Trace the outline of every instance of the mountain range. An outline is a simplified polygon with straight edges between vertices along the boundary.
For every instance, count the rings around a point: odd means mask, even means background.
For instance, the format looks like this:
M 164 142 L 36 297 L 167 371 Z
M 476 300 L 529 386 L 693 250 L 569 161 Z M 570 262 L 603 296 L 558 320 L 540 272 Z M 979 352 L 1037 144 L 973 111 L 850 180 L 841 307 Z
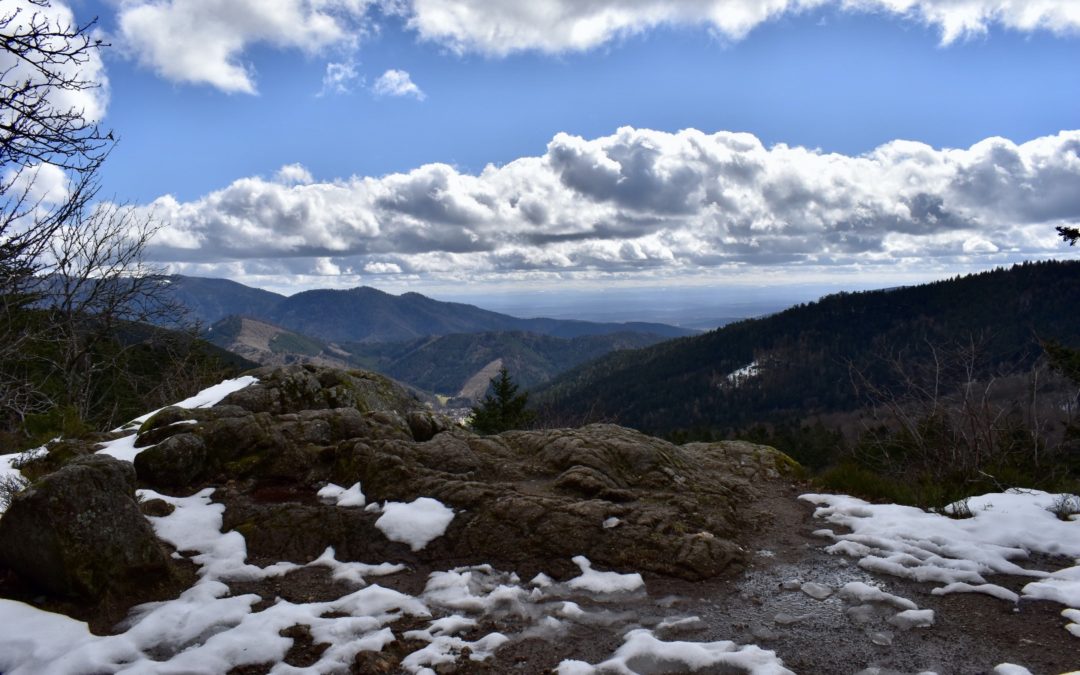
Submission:
M 259 320 L 310 337 L 333 342 L 387 342 L 404 341 L 436 335 L 489 332 L 525 332 L 564 338 L 621 333 L 642 333 L 666 338 L 696 335 L 699 331 L 658 323 L 637 322 L 621 323 L 603 323 L 579 320 L 536 318 L 520 318 L 486 310 L 469 304 L 442 302 L 411 292 L 397 296 L 369 287 L 360 287 L 347 290 L 310 290 L 287 296 L 245 286 L 228 280 L 177 276 L 167 277 L 174 299 L 188 308 L 192 317 L 209 325 L 233 315 Z

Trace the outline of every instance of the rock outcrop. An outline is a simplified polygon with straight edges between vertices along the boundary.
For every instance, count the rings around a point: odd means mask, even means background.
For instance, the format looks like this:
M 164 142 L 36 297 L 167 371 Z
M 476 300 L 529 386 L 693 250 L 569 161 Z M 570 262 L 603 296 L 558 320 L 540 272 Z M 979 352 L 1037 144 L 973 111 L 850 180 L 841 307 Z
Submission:
M 771 448 L 736 441 L 679 446 L 614 425 L 593 425 L 581 429 L 508 432 L 497 436 L 478 436 L 437 417 L 387 379 L 359 371 L 343 372 L 307 365 L 257 371 L 260 383 L 229 396 L 219 407 L 203 410 L 165 409 L 142 425 L 136 445 L 152 445 L 134 461 L 140 479 L 152 486 L 186 493 L 208 484 L 220 485 L 217 498 L 226 503 L 225 525 L 246 535 L 250 554 L 268 560 L 310 561 L 330 545 L 344 558 L 373 560 L 489 562 L 523 570 L 574 571 L 569 558 L 581 554 L 598 564 L 700 580 L 738 567 L 747 556 L 738 542 L 766 516 L 753 507 L 760 482 L 778 478 L 791 461 Z M 372 525 L 379 514 L 319 503 L 314 493 L 328 481 L 345 486 L 360 482 L 369 501 L 410 501 L 424 496 L 437 498 L 458 513 L 445 536 L 416 553 L 383 537 Z
M 79 456 L 62 468 L 44 477 L 14 497 L 9 508 L 0 520 L 0 562 L 43 590 L 56 595 L 86 600 L 98 600 L 109 594 L 124 594 L 134 586 L 145 586 L 170 575 L 170 559 L 141 512 L 135 498 L 136 476 L 131 464 L 101 455 Z
M 133 500 L 134 481 L 178 496 L 215 486 L 214 500 L 225 504 L 224 527 L 244 534 L 249 556 L 256 564 L 287 560 L 306 564 L 332 545 L 340 560 L 397 561 L 415 566 L 490 563 L 528 575 L 541 570 L 558 575 L 575 574 L 570 558 L 581 554 L 599 566 L 702 579 L 738 570 L 748 557 L 741 543 L 769 517 L 754 505 L 763 486 L 778 480 L 792 462 L 773 448 L 738 442 L 676 445 L 610 424 L 571 429 L 508 432 L 495 436 L 478 436 L 435 414 L 389 379 L 371 373 L 296 365 L 254 371 L 259 382 L 206 409 L 165 408 L 148 419 L 137 432 L 135 466 L 100 456 L 82 457 L 41 480 L 19 498 L 0 522 L 0 546 L 5 563 L 52 592 L 91 598 L 126 580 L 167 573 L 169 563 Z M 315 494 L 329 482 L 346 487 L 359 482 L 369 502 L 405 502 L 431 496 L 453 509 L 456 515 L 445 533 L 418 551 L 388 539 L 375 525 L 379 512 L 324 503 Z

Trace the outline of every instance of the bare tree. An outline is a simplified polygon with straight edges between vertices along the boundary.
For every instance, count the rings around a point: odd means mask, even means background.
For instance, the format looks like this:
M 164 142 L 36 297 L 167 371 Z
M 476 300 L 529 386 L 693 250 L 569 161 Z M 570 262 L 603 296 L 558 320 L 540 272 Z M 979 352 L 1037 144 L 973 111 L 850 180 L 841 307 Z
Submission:
M 101 87 L 99 83 L 84 76 L 82 69 L 92 61 L 104 43 L 93 36 L 94 21 L 81 25 L 69 23 L 49 12 L 50 0 L 23 0 L 7 3 L 8 9 L 0 10 L 0 153 L 0 165 L 18 164 L 28 168 L 41 163 L 55 165 L 69 172 L 94 173 L 109 152 L 112 134 L 103 132 L 95 122 L 86 118 L 85 110 L 56 104 L 61 92 L 83 92 Z
M 93 35 L 94 22 L 76 24 L 45 0 L 7 0 L 0 10 L 0 427 L 19 426 L 28 416 L 61 406 L 73 409 L 81 418 L 109 419 L 107 387 L 121 388 L 128 375 L 121 366 L 146 328 L 133 328 L 141 324 L 180 324 L 181 309 L 167 298 L 161 278 L 143 263 L 143 254 L 155 227 L 133 209 L 99 201 L 99 171 L 113 145 L 113 133 L 103 131 L 86 109 L 71 104 L 101 85 L 91 77 L 103 43 Z
M 92 90 L 100 85 L 82 73 L 103 44 L 92 36 L 93 22 L 79 26 L 60 19 L 47 0 L 14 0 L 0 9 L 0 416 L 21 421 L 29 414 L 41 411 L 51 405 L 31 376 L 33 369 L 25 359 L 36 336 L 49 331 L 39 318 L 24 311 L 41 300 L 43 279 L 51 272 L 49 252 L 60 229 L 84 214 L 98 190 L 95 177 L 111 146 L 111 134 L 106 134 L 76 106 L 59 104 L 66 96 Z
M 878 371 L 888 374 L 885 378 L 870 378 L 863 369 L 851 367 L 852 382 L 869 404 L 862 437 L 856 451 L 861 461 L 883 474 L 897 478 L 913 474 L 939 481 L 952 477 L 997 484 L 992 467 L 1023 466 L 1037 472 L 1045 465 L 1044 454 L 1049 444 L 1059 442 L 1063 414 L 1059 403 L 1062 378 L 1051 378 L 1045 358 L 1037 360 L 1026 373 L 1010 371 L 1000 373 L 989 367 L 987 341 L 971 335 L 967 341 L 947 344 L 926 341 L 920 354 L 881 351 Z

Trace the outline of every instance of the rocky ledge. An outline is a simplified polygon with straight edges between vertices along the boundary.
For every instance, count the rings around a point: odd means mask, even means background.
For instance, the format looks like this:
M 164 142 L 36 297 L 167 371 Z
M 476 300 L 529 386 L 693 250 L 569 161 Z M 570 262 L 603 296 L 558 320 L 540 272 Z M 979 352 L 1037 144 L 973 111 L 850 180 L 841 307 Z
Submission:
M 214 500 L 225 505 L 224 528 L 244 535 L 251 560 L 309 562 L 331 546 L 340 560 L 377 560 L 416 565 L 492 564 L 527 575 L 539 571 L 568 576 L 577 571 L 570 559 L 583 554 L 596 565 L 696 580 L 739 571 L 749 558 L 741 543 L 770 519 L 755 503 L 763 484 L 780 479 L 793 462 L 772 448 L 741 442 L 697 443 L 678 446 L 614 425 L 592 425 L 583 428 L 508 432 L 495 436 L 478 436 L 433 413 L 394 382 L 373 373 L 306 366 L 254 370 L 257 383 L 231 394 L 212 408 L 164 408 L 144 421 L 134 439 L 134 465 L 94 453 L 99 444 L 67 441 L 36 462 L 39 479 L 16 497 L 0 522 L 0 562 L 45 592 L 90 600 L 124 593 L 133 581 L 170 576 L 170 559 L 143 519 L 134 492 L 136 484 L 180 497 L 214 486 Z M 409 502 L 424 497 L 436 499 L 456 514 L 445 533 L 421 548 L 390 540 L 375 526 L 378 510 L 342 507 L 317 497 L 326 485 L 360 485 L 369 502 Z M 142 504 L 144 513 L 166 505 Z M 23 471 L 34 476 L 34 462 Z

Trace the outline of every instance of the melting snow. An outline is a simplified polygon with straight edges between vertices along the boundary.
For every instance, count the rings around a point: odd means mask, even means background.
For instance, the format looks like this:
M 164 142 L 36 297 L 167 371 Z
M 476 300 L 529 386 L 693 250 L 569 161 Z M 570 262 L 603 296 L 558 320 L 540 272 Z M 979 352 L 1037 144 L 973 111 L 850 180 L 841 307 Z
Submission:
M 171 406 L 187 409 L 206 408 L 214 406 L 230 394 L 243 389 L 258 382 L 258 379 L 252 376 L 242 376 L 238 378 L 227 380 L 207 388 L 188 398 L 176 403 Z M 136 418 L 120 429 L 129 428 L 135 425 L 140 425 L 159 411 L 158 409 Z
M 1054 601 L 1068 606 L 1062 616 L 1073 622 L 1080 616 L 1080 519 L 1061 520 L 1050 510 L 1064 497 L 1035 490 L 1013 490 L 970 498 L 966 503 L 973 517 L 958 519 L 908 506 L 871 504 L 853 497 L 821 494 L 802 495 L 801 499 L 819 505 L 814 516 L 851 531 L 839 534 L 830 528 L 816 532 L 836 542 L 826 548 L 827 552 L 857 557 L 862 568 L 915 580 L 944 584 L 931 593 L 978 592 L 1016 603 L 1021 597 Z M 1022 566 L 1031 553 L 1073 557 L 1074 565 L 1052 573 Z M 1037 579 L 1023 587 L 1020 598 L 1014 592 L 986 581 L 985 575 L 996 573 L 1033 577 Z M 1080 630 L 1074 622 L 1065 628 L 1080 638 Z
M 454 511 L 437 500 L 427 497 L 422 497 L 408 503 L 388 502 L 383 505 L 381 517 L 374 524 L 389 540 L 409 544 L 413 551 L 421 550 L 431 541 L 444 534 L 454 517 Z
M 332 483 L 329 484 L 319 490 L 317 496 L 325 501 L 334 503 L 338 506 L 347 507 L 364 507 L 366 503 L 366 498 L 361 489 L 361 484 L 358 482 L 347 489 Z
M 186 409 L 205 408 L 214 406 L 230 394 L 245 388 L 257 382 L 257 378 L 250 376 L 243 376 L 238 378 L 227 380 L 203 390 L 193 396 L 176 403 L 172 406 Z M 113 431 L 117 432 L 128 431 L 132 434 L 103 443 L 97 453 L 109 455 L 121 460 L 133 461 L 138 454 L 152 446 L 136 448 L 134 444 L 136 439 L 135 433 L 144 422 L 162 409 L 158 409 L 138 417 Z
M 645 586 L 643 579 L 639 573 L 621 574 L 613 572 L 599 572 L 592 569 L 590 561 L 583 556 L 577 556 L 571 559 L 581 570 L 581 575 L 570 580 L 567 584 L 570 588 L 598 593 L 606 593 L 633 592 L 641 589 Z
M 651 630 L 635 629 L 626 634 L 624 643 L 611 658 L 594 666 L 581 661 L 567 660 L 559 664 L 558 675 L 590 675 L 604 673 L 635 673 L 695 671 L 705 668 L 723 667 L 737 669 L 752 675 L 794 675 L 772 651 L 763 650 L 755 646 L 739 646 L 729 640 L 705 643 L 681 642 L 667 642 L 657 639 Z

